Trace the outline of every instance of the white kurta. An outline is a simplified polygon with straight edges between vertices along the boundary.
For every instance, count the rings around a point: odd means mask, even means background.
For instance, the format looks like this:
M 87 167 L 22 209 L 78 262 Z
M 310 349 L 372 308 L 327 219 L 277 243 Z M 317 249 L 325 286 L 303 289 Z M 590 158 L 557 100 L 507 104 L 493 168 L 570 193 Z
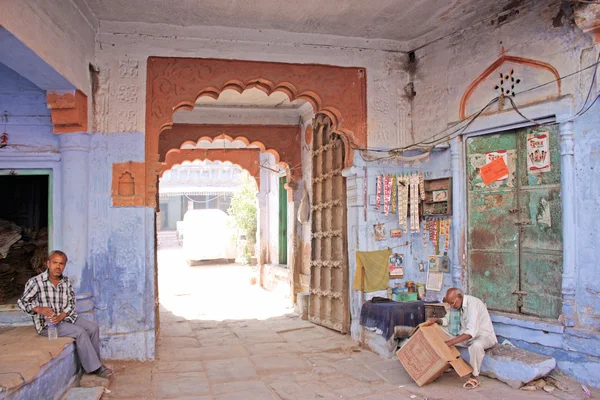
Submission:
M 457 345 L 460 346 L 468 347 L 469 354 L 470 358 L 469 362 L 473 369 L 473 376 L 478 376 L 483 358 L 485 355 L 485 350 L 491 348 L 498 342 L 493 327 L 487 308 L 481 300 L 475 297 L 468 295 L 464 295 L 462 306 L 462 310 L 459 334 L 468 334 L 473 338 Z M 442 326 L 448 326 L 449 320 L 445 316 L 442 320 Z

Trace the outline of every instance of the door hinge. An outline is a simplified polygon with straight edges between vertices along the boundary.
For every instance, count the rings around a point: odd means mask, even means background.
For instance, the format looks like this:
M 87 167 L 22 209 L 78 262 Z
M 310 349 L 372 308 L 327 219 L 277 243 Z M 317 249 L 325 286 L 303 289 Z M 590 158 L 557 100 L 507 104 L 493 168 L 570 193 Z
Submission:
M 517 305 L 519 308 L 523 307 L 523 297 L 527 295 L 528 293 L 524 291 L 516 290 L 511 294 L 519 296 L 518 297 L 517 300 Z

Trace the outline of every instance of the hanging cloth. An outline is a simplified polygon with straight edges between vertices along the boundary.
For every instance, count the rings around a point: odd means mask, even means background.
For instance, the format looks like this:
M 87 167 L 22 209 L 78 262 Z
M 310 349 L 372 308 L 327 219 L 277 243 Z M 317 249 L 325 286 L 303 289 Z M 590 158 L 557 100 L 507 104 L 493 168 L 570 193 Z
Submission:
M 379 290 L 386 290 L 389 286 L 389 258 L 393 250 L 389 249 L 373 251 L 368 252 L 356 251 L 356 271 L 354 277 L 353 289 L 361 291 L 363 267 L 365 272 L 364 287 L 364 292 L 373 292 Z

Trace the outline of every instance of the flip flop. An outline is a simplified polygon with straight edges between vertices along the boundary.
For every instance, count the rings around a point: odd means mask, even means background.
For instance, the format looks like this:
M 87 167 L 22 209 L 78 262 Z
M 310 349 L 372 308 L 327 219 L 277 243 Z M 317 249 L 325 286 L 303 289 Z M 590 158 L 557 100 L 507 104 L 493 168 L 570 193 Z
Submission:
M 474 389 L 478 387 L 479 387 L 480 384 L 478 380 L 473 378 L 469 378 L 463 385 L 463 389 L 464 388 L 468 390 Z
M 98 371 L 96 374 L 98 376 L 102 378 L 109 379 L 114 375 L 114 371 L 109 368 L 102 366 Z

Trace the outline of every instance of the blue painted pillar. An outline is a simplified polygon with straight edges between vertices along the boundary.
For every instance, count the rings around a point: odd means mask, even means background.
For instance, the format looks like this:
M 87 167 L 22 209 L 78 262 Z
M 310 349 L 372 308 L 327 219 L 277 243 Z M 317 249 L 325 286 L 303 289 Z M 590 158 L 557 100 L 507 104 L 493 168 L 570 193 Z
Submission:
M 560 125 L 561 172 L 562 200 L 563 244 L 563 270 L 562 289 L 563 301 L 562 312 L 560 319 L 564 326 L 570 327 L 575 326 L 577 318 L 576 311 L 576 236 L 575 195 L 576 197 L 575 184 L 574 139 L 572 122 L 565 122 Z
M 62 249 L 69 258 L 65 273 L 72 281 L 76 294 L 80 291 L 82 280 L 82 275 L 86 267 L 88 252 L 88 207 L 90 135 L 86 133 L 59 134 L 61 161 L 62 200 L 61 210 L 62 232 Z
M 460 250 L 464 248 L 464 209 L 463 205 L 467 195 L 463 192 L 463 172 L 461 166 L 461 153 L 462 137 L 456 137 L 450 141 L 451 151 L 452 196 L 452 211 L 453 215 L 451 229 L 451 267 L 452 283 L 454 287 L 462 288 L 462 272 L 464 251 Z

